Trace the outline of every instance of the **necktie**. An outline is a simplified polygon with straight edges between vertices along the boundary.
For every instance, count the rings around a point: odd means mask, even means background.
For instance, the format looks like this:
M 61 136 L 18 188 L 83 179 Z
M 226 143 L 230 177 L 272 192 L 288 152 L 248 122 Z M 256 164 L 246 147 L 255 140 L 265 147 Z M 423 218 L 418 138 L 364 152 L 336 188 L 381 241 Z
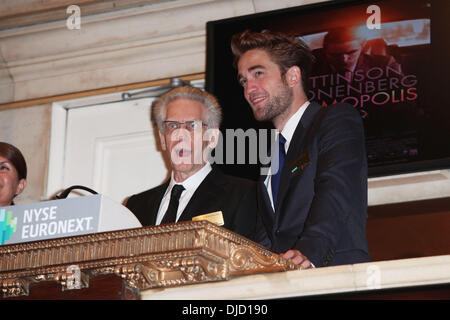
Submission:
M 280 133 L 279 136 L 278 143 L 279 141 L 279 154 L 278 169 L 275 174 L 272 174 L 271 181 L 272 197 L 274 205 L 274 208 L 276 208 L 277 200 L 278 193 L 281 175 L 285 159 L 285 146 L 286 140 Z
M 169 205 L 167 210 L 161 222 L 161 224 L 171 223 L 176 222 L 177 212 L 179 204 L 179 199 L 182 193 L 185 189 L 182 185 L 176 184 L 175 184 L 172 189 L 171 194 Z

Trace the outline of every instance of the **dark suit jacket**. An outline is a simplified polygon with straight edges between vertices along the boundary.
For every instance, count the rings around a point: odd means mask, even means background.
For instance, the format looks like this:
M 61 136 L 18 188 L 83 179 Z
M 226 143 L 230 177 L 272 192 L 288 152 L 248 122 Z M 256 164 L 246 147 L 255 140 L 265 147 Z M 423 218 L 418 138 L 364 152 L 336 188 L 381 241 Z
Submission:
M 295 131 L 287 153 L 281 177 L 277 206 L 273 212 L 267 190 L 264 184 L 266 176 L 262 176 L 258 184 L 258 201 L 259 211 L 256 241 L 281 254 L 290 249 L 296 249 L 303 253 L 316 267 L 331 265 L 348 264 L 369 261 L 366 233 L 367 187 L 367 165 L 363 126 L 359 113 L 348 104 L 336 104 L 325 108 L 316 103 L 311 103 L 305 111 Z
M 256 222 L 256 184 L 251 181 L 229 176 L 224 174 L 216 168 L 213 168 L 194 193 L 188 204 L 182 213 L 178 221 L 189 221 L 196 216 L 222 210 L 224 221 L 224 227 L 232 231 L 251 239 L 254 239 L 254 234 Z M 169 180 L 165 183 L 157 187 L 132 196 L 127 202 L 126 206 L 135 214 L 143 226 L 148 226 L 155 225 L 159 207 L 165 192 L 169 184 Z

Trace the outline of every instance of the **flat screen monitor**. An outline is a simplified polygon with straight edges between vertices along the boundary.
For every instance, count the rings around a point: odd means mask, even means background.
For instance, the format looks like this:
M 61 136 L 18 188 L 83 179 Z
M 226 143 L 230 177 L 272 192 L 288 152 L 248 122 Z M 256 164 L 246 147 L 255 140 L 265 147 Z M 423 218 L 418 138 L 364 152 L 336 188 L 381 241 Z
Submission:
M 230 46 L 231 35 L 247 30 L 260 31 L 266 29 L 292 34 L 302 38 L 309 46 L 316 58 L 309 84 L 308 98 L 319 103 L 325 107 L 335 102 L 347 102 L 360 112 L 365 129 L 366 147 L 370 177 L 450 168 L 450 88 L 449 84 L 450 58 L 450 0 L 404 0 L 350 1 L 329 1 L 285 9 L 215 21 L 207 22 L 207 55 L 205 88 L 217 97 L 223 109 L 223 120 L 221 129 L 224 134 L 226 129 L 270 129 L 272 124 L 257 122 L 243 96 L 243 90 L 237 81 L 237 72 L 233 67 L 233 58 Z M 221 168 L 229 174 L 255 179 L 259 176 L 260 163 L 224 163 Z

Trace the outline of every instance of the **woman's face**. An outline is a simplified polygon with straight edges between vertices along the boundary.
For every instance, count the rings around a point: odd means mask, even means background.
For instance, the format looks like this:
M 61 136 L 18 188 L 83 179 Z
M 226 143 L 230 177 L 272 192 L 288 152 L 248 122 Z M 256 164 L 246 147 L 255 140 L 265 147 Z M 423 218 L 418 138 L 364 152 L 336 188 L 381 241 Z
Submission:
M 5 206 L 10 206 L 14 196 L 20 194 L 26 186 L 26 179 L 19 180 L 17 171 L 13 164 L 9 160 L 4 157 L 0 155 L 0 207 Z

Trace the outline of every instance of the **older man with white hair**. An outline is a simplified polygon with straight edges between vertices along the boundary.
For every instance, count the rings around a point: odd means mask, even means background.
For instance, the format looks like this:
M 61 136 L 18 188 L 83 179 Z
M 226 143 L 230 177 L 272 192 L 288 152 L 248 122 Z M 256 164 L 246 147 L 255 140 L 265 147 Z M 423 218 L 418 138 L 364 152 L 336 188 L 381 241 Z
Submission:
M 167 182 L 157 187 L 132 196 L 127 202 L 126 206 L 132 211 L 144 226 L 155 225 L 191 220 L 196 216 L 217 212 L 221 212 L 225 228 L 249 238 L 253 237 L 256 219 L 256 187 L 252 181 L 226 175 L 209 163 L 205 154 L 216 146 L 219 132 L 219 127 L 221 120 L 221 110 L 216 98 L 212 95 L 200 89 L 188 86 L 184 86 L 172 90 L 162 96 L 154 106 L 153 115 L 157 125 L 162 148 L 168 159 L 172 170 L 171 177 Z

